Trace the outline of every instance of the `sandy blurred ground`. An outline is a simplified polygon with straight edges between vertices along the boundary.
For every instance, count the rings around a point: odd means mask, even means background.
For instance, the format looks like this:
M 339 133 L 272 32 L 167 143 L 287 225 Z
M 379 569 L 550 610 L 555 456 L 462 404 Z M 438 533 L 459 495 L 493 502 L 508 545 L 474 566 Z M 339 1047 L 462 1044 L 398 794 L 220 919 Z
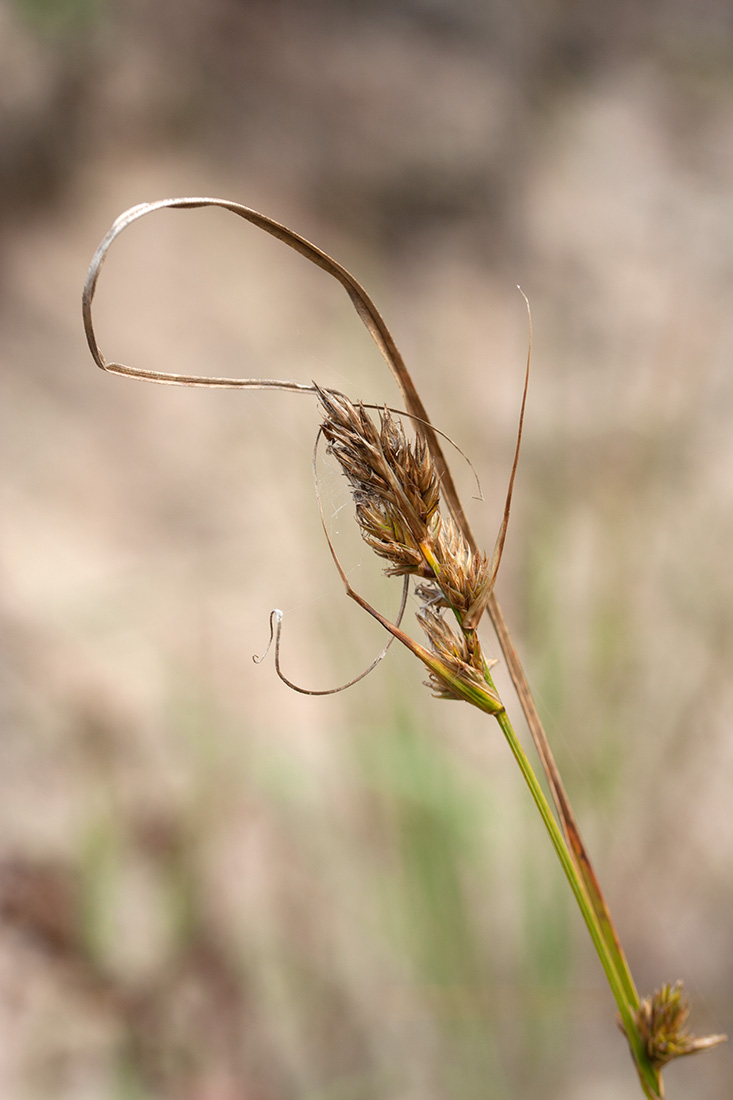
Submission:
M 249 658 L 265 647 L 270 609 L 285 609 L 284 663 L 294 680 L 318 689 L 350 678 L 382 644 L 378 631 L 346 605 L 320 533 L 309 464 L 318 411 L 309 398 L 150 387 L 95 372 L 83 338 L 78 298 L 91 252 L 117 214 L 138 202 L 178 194 L 217 194 L 263 210 L 325 248 L 362 280 L 386 317 L 436 422 L 472 456 L 484 491 L 472 519 L 488 546 L 494 539 L 511 453 L 527 339 L 519 282 L 531 298 L 535 331 L 532 389 L 514 518 L 498 588 L 642 990 L 682 976 L 693 996 L 696 1031 L 733 1031 L 730 672 L 733 649 L 733 328 L 733 17 L 728 4 L 585 5 L 413 2 L 136 2 L 5 0 L 0 5 L 0 927 L 0 1093 L 3 1097 L 386 1100 L 465 1098 L 607 1100 L 636 1095 L 632 1068 L 613 1024 L 613 1004 L 503 745 L 480 718 L 429 698 L 416 667 L 397 651 L 366 681 L 340 697 L 299 697 Z M 315 379 L 363 400 L 396 402 L 394 387 L 340 288 L 277 243 L 220 211 L 163 213 L 141 221 L 114 247 L 102 277 L 95 317 L 107 357 L 180 372 Z M 348 531 L 349 503 L 335 474 L 324 474 L 324 501 L 354 581 L 393 608 L 398 598 Z M 668 1071 L 668 1096 L 727 1097 L 733 1064 L 727 1048 Z

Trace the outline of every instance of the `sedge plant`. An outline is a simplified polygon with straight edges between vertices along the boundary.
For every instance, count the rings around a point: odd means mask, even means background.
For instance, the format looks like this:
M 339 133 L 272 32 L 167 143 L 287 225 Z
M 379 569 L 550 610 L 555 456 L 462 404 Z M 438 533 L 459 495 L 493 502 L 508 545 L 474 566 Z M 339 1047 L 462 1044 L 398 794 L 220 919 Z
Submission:
M 219 199 L 186 197 L 139 204 L 116 219 L 92 258 L 83 293 L 83 317 L 88 344 L 96 364 L 106 372 L 149 381 L 189 386 L 283 390 L 312 395 L 318 400 L 323 417 L 315 447 L 322 436 L 348 481 L 362 538 L 383 561 L 387 575 L 403 578 L 403 595 L 398 619 L 393 623 L 351 587 L 324 526 L 328 544 L 348 596 L 382 625 L 389 637 L 383 650 L 362 676 L 372 669 L 395 639 L 407 647 L 428 670 L 427 684 L 438 698 L 465 701 L 497 722 L 528 788 L 580 910 L 617 1006 L 619 1026 L 627 1039 L 643 1094 L 650 1100 L 664 1100 L 662 1068 L 668 1061 L 718 1045 L 726 1036 L 695 1037 L 686 1030 L 689 1007 L 681 982 L 666 985 L 641 999 L 572 809 L 494 590 L 506 536 L 525 411 L 529 373 L 528 357 L 515 451 L 501 526 L 491 557 L 478 548 L 456 490 L 439 438 L 386 324 L 368 294 L 350 273 L 324 252 L 282 224 L 237 203 Z M 343 287 L 399 385 L 405 409 L 374 408 L 313 382 L 195 376 L 141 369 L 105 359 L 97 342 L 92 317 L 92 304 L 100 271 L 111 244 L 124 229 L 144 215 L 164 209 L 211 207 L 222 207 L 267 232 L 334 277 Z M 546 797 L 496 687 L 477 631 L 485 613 L 493 624 L 549 787 L 554 809 Z M 425 637 L 419 642 L 402 629 L 401 622 L 411 582 L 420 604 L 417 619 Z M 298 691 L 280 670 L 279 649 L 282 614 L 276 611 L 270 619 L 278 675 Z

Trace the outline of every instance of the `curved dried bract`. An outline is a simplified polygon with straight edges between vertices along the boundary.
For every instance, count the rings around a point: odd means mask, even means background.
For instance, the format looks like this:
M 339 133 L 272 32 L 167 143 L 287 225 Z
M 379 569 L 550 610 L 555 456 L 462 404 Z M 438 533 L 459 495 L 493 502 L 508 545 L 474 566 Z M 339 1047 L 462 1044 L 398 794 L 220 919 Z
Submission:
M 277 675 L 286 686 L 299 693 L 311 696 L 325 696 L 339 693 L 353 686 L 368 676 L 383 659 L 395 639 L 394 635 L 390 634 L 384 646 L 366 669 L 349 681 L 337 687 L 329 689 L 308 689 L 297 685 L 282 672 L 280 654 L 280 648 L 283 618 L 283 611 L 274 608 L 270 616 L 270 637 L 267 647 L 262 655 L 253 655 L 253 662 L 259 664 L 264 661 L 274 641 L 275 647 L 275 666 Z M 400 606 L 396 622 L 397 627 L 401 624 L 406 607 L 409 588 L 409 578 L 405 576 Z

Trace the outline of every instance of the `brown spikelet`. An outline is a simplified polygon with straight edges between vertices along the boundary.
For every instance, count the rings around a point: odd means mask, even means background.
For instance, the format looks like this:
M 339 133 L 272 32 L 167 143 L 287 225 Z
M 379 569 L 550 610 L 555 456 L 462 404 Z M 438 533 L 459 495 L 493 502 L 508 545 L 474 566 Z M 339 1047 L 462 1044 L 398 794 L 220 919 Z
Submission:
M 476 605 L 484 601 L 491 585 L 490 563 L 486 555 L 471 548 L 450 517 L 442 522 L 435 544 L 435 560 L 439 567 L 438 582 L 448 604 L 463 616 L 468 615 Z
M 469 638 L 464 633 L 453 630 L 443 617 L 429 606 L 423 606 L 417 613 L 418 621 L 426 633 L 432 650 L 448 668 L 456 679 L 486 690 L 485 668 L 491 667 L 496 661 L 484 662 L 476 636 Z M 451 689 L 451 684 L 432 671 L 425 686 L 430 687 L 436 697 L 452 699 L 465 697 Z
M 355 405 L 342 395 L 324 391 L 318 391 L 326 416 L 321 429 L 328 442 L 328 452 L 336 458 L 350 483 L 362 536 L 375 551 L 390 562 L 389 575 L 410 573 L 431 576 L 419 546 L 427 540 L 433 541 L 439 528 L 439 477 L 427 447 L 420 437 L 408 442 L 401 423 L 386 409 L 381 412 L 379 428 L 361 404 Z
M 355 405 L 342 395 L 323 391 L 320 395 L 326 418 L 321 428 L 328 442 L 328 452 L 338 460 L 351 486 L 362 538 L 389 563 L 387 574 L 414 574 L 433 583 L 417 587 L 417 594 L 424 603 L 417 617 L 440 664 L 440 670 L 431 670 L 428 685 L 441 698 L 465 698 L 465 688 L 487 691 L 487 668 L 475 630 L 452 629 L 437 611 L 448 606 L 455 612 L 459 625 L 478 603 L 484 603 L 491 584 L 490 563 L 484 554 L 474 551 L 451 518 L 442 519 L 439 512 L 439 479 L 427 447 L 420 437 L 408 442 L 401 422 L 386 409 L 381 412 L 378 427 L 361 404 Z

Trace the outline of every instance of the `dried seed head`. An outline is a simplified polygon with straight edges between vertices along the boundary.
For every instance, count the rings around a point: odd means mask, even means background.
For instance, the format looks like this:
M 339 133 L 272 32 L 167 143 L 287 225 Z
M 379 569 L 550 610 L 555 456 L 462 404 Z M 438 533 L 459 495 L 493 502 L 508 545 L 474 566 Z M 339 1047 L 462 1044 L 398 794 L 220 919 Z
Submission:
M 362 536 L 375 551 L 391 563 L 387 571 L 389 575 L 412 573 L 427 576 L 431 575 L 419 547 L 422 542 L 435 539 L 440 526 L 439 508 L 439 478 L 426 444 L 419 435 L 414 441 L 407 441 L 402 424 L 385 409 L 380 415 L 379 428 L 361 404 L 354 406 L 345 396 L 318 390 L 326 416 L 321 429 L 328 442 L 328 452 L 336 458 L 350 483 Z
M 439 512 L 439 478 L 427 446 L 420 436 L 408 442 L 402 424 L 385 408 L 377 426 L 361 404 L 355 405 L 342 395 L 318 391 L 326 416 L 322 428 L 330 453 L 338 460 L 351 486 L 362 537 L 388 563 L 387 574 L 414 574 L 432 583 L 418 587 L 418 595 L 424 604 L 417 617 L 427 634 L 435 662 L 425 661 L 431 671 L 428 685 L 438 697 L 467 699 L 493 712 L 502 705 L 486 675 L 491 663 L 484 662 L 472 617 L 479 618 L 491 590 L 491 566 L 486 556 L 473 550 L 451 518 L 443 520 Z M 462 629 L 453 630 L 437 611 L 445 606 L 454 609 Z
M 486 692 L 487 684 L 484 673 L 486 668 L 491 667 L 496 661 L 485 662 L 476 635 L 469 636 L 454 631 L 438 612 L 426 605 L 418 611 L 417 618 L 427 635 L 432 651 L 447 667 L 452 675 L 466 685 L 471 685 Z M 426 686 L 430 687 L 436 697 L 450 699 L 466 697 L 452 688 L 450 681 L 442 678 L 435 672 L 431 671 Z
M 649 1059 L 655 1066 L 660 1067 L 678 1057 L 702 1051 L 725 1041 L 725 1035 L 716 1035 L 700 1038 L 691 1035 L 685 1030 L 689 1014 L 689 1003 L 680 980 L 673 985 L 665 984 L 651 996 L 643 998 L 637 1013 L 637 1022 Z
M 486 555 L 472 550 L 451 518 L 442 521 L 435 546 L 435 559 L 440 568 L 438 578 L 440 586 L 448 603 L 463 616 L 470 615 L 474 608 L 485 601 L 491 586 L 490 563 Z

